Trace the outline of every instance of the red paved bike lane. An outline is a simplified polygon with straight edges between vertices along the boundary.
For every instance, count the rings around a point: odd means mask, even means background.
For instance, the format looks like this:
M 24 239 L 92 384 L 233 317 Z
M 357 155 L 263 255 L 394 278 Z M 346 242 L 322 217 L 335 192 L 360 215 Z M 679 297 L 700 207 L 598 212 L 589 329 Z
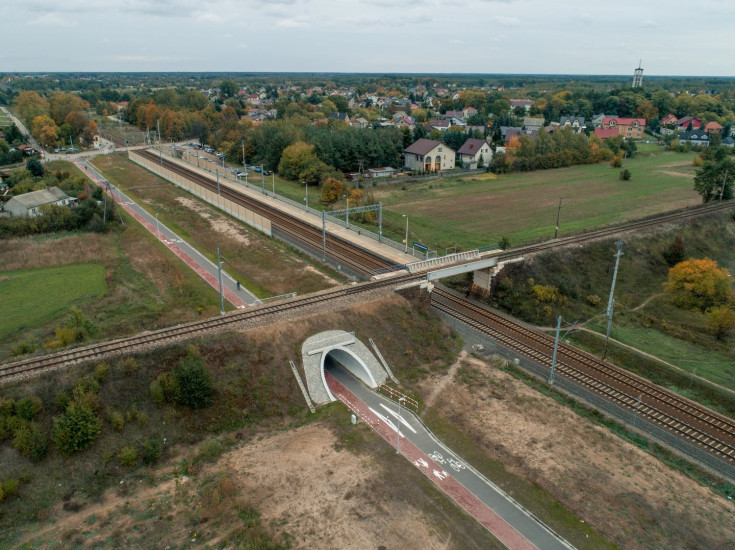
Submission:
M 156 236 L 164 245 L 183 261 L 206 282 L 219 293 L 219 283 L 218 278 L 210 273 L 190 256 L 183 251 L 175 242 L 162 239 L 155 227 L 136 212 L 129 205 L 122 203 L 116 203 L 120 206 L 152 234 Z M 228 288 L 224 286 L 223 291 L 225 299 L 238 309 L 246 308 L 249 305 L 235 293 Z M 94 175 L 87 170 L 77 160 L 73 163 L 115 201 L 114 195 L 110 192 L 98 181 Z
M 431 458 L 404 437 L 400 444 L 400 454 L 409 460 L 427 477 L 466 511 L 474 517 L 505 545 L 512 550 L 524 550 L 539 549 L 504 520 L 442 468 L 434 463 Z M 325 379 L 332 393 L 344 403 L 361 419 L 393 446 L 396 444 L 396 432 L 371 411 L 369 407 L 330 374 L 325 372 Z

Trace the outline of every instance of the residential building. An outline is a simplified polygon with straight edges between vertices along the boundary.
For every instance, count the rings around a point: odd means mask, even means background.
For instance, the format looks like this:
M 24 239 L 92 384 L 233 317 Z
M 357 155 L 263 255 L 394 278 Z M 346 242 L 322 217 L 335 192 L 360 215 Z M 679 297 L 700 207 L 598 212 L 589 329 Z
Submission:
M 719 133 L 723 130 L 723 126 L 715 121 L 709 121 L 704 127 L 704 131 L 709 134 L 714 133 Z
M 510 107 L 511 111 L 517 107 L 523 107 L 528 114 L 533 104 L 533 100 L 521 99 L 510 99 Z
M 700 119 L 690 116 L 686 116 L 681 118 L 677 121 L 675 125 L 677 131 L 688 131 L 691 124 L 691 130 L 699 130 L 702 124 Z
M 616 119 L 619 117 L 616 115 L 606 115 L 603 113 L 593 115 L 591 121 L 594 128 L 603 127 L 604 119 Z
M 331 120 L 337 120 L 341 121 L 350 126 L 351 126 L 351 122 L 349 117 L 347 113 L 331 113 L 328 118 Z
M 524 117 L 523 126 L 528 130 L 539 130 L 544 127 L 544 118 Z
M 474 107 L 468 107 L 464 109 L 463 110 L 464 118 L 465 120 L 479 113 L 478 112 Z
M 580 133 L 586 128 L 585 123 L 584 117 L 570 116 L 561 116 L 560 119 L 560 126 L 572 128 L 575 133 Z
M 455 153 L 452 149 L 441 142 L 422 138 L 418 140 L 404 150 L 404 165 L 407 169 L 428 172 L 437 172 L 441 170 L 453 169 L 455 166 Z
M 723 137 L 721 144 L 722 145 L 731 148 L 731 149 L 735 147 L 735 138 L 728 136 L 724 138 Z
M 599 138 L 604 140 L 605 139 L 619 135 L 619 131 L 617 127 L 612 127 L 608 128 L 594 128 L 594 135 Z
M 52 187 L 47 189 L 27 193 L 13 197 L 4 205 L 4 211 L 10 213 L 12 217 L 33 217 L 43 214 L 41 207 L 55 205 L 66 206 L 70 206 L 78 203 L 78 199 L 69 196 L 58 187 Z
M 709 146 L 710 142 L 710 135 L 702 130 L 693 130 L 691 131 L 683 132 L 679 134 L 678 138 L 682 144 L 687 143 L 691 145 L 705 146 Z
M 433 119 L 428 121 L 427 125 L 429 131 L 436 129 L 443 132 L 449 129 L 450 126 L 452 125 L 450 120 L 446 119 L 438 120 L 440 119 Z
M 605 118 L 603 122 L 603 128 L 617 128 L 619 135 L 629 139 L 642 139 L 645 127 L 645 119 L 641 118 L 620 118 Z
M 483 139 L 479 139 L 469 138 L 457 152 L 460 162 L 473 168 L 477 166 L 481 160 L 486 166 L 492 157 L 492 151 L 488 143 Z
M 660 120 L 660 123 L 663 127 L 663 125 L 675 125 L 678 119 L 679 118 L 672 114 L 668 114 Z

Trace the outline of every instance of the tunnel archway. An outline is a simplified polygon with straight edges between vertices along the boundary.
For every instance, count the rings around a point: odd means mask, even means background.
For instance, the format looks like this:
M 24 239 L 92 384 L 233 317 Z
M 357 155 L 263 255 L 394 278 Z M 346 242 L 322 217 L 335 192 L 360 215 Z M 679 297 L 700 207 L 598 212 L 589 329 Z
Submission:
M 306 383 L 310 397 L 316 404 L 332 402 L 336 400 L 326 383 L 325 370 L 338 363 L 347 370 L 370 387 L 374 388 L 387 380 L 387 374 L 369 348 L 352 334 L 344 331 L 327 331 L 315 335 L 307 339 L 302 346 L 302 358 Z

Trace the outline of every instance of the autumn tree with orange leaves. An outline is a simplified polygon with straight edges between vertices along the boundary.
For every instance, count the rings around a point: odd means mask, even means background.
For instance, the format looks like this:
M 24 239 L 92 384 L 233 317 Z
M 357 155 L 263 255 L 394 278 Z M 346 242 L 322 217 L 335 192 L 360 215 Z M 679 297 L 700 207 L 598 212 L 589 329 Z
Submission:
M 669 269 L 668 281 L 664 283 L 664 288 L 673 303 L 678 306 L 686 309 L 703 311 L 727 305 L 735 299 L 735 294 L 731 288 L 732 277 L 726 268 L 719 268 L 715 260 L 705 258 L 703 259 L 692 259 L 681 262 Z

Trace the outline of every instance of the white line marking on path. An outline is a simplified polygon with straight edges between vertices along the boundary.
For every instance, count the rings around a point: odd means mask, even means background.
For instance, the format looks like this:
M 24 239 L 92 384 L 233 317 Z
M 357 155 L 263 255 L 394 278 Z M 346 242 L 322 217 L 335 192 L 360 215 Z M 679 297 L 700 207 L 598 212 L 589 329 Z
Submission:
M 417 433 L 415 429 L 401 416 L 400 419 L 401 423 L 408 428 L 415 434 Z M 381 402 L 380 405 L 382 407 L 389 413 L 393 416 L 397 418 L 398 418 L 398 414 L 394 411 Z
M 369 410 L 385 423 L 389 427 L 394 431 L 398 432 L 397 428 L 390 419 L 382 415 L 371 407 L 369 407 Z M 404 435 L 399 433 L 400 436 L 405 437 Z

